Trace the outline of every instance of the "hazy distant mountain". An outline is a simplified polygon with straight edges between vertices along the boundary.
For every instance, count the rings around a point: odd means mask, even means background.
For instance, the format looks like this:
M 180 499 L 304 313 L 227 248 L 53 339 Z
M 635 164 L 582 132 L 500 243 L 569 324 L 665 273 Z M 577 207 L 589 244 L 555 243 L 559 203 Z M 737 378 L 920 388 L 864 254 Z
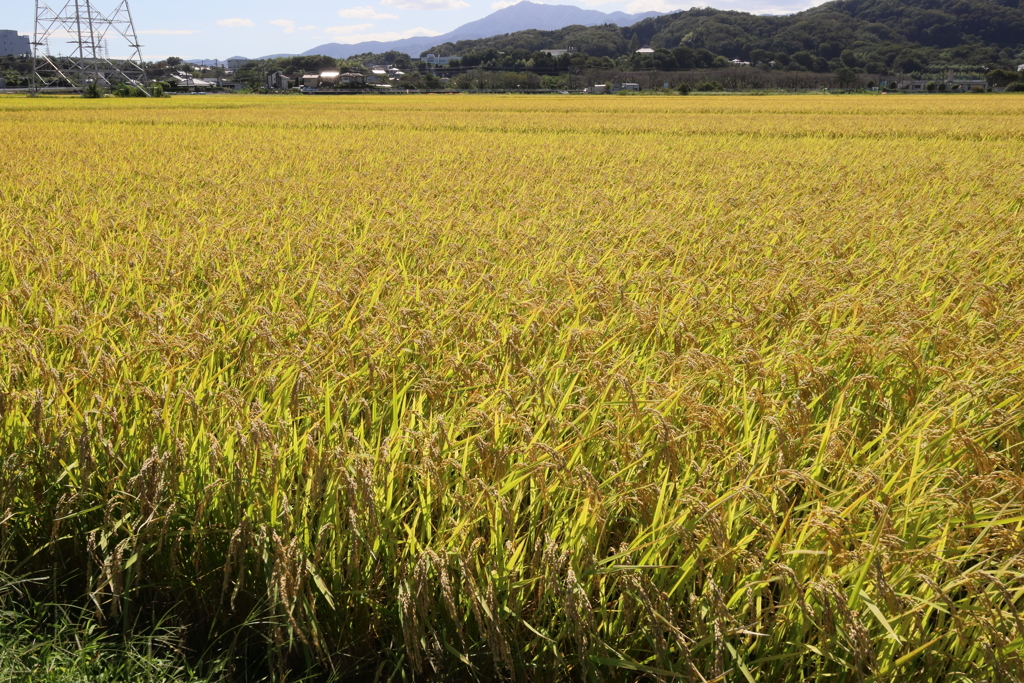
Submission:
M 487 37 L 500 34 L 529 29 L 544 30 L 555 30 L 572 25 L 594 26 L 604 24 L 631 25 L 649 17 L 660 16 L 660 12 L 650 12 L 631 14 L 618 11 L 610 13 L 568 5 L 555 5 L 539 4 L 525 0 L 517 4 L 497 11 L 479 20 L 467 23 L 451 32 L 447 36 L 457 36 L 462 39 L 470 34 L 479 34 L 475 37 Z M 446 42 L 446 35 L 433 38 L 435 44 Z
M 324 44 L 303 52 L 302 55 L 323 55 L 335 58 L 345 58 L 353 55 L 365 53 L 379 53 L 393 50 L 406 53 L 412 56 L 417 56 L 437 43 L 439 37 L 416 37 L 387 42 L 371 41 L 354 44 L 344 44 L 332 43 Z
M 217 66 L 215 65 L 223 66 L 226 64 L 226 60 L 210 59 L 188 59 L 184 62 L 191 64 L 201 66 Z M 233 57 L 229 59 L 237 59 Z
M 606 24 L 628 26 L 650 17 L 661 16 L 660 12 L 649 12 L 634 14 L 619 12 L 608 13 L 566 5 L 552 5 L 540 4 L 525 0 L 517 4 L 497 11 L 483 18 L 463 25 L 446 34 L 430 37 L 416 37 L 386 42 L 374 41 L 351 44 L 328 43 L 306 51 L 303 55 L 325 55 L 336 58 L 344 58 L 355 54 L 383 52 L 393 50 L 404 52 L 414 57 L 433 46 L 460 40 L 470 40 L 530 29 L 545 30 L 555 30 L 572 25 L 592 26 Z
M 192 59 L 184 60 L 188 63 L 201 66 L 225 66 L 228 61 L 240 60 L 245 61 L 251 60 L 253 61 L 279 58 L 297 56 L 293 53 L 278 53 L 276 54 L 266 55 L 255 58 L 251 58 L 235 55 L 224 60 L 208 59 Z

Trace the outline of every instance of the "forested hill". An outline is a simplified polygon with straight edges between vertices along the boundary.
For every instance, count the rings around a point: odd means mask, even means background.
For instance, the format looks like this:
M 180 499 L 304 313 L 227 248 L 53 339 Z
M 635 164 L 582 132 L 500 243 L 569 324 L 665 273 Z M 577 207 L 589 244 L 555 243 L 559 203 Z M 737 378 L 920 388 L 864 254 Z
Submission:
M 836 0 L 793 15 L 765 16 L 712 9 L 696 9 L 647 19 L 628 27 L 609 25 L 593 27 L 571 26 L 555 31 L 523 31 L 494 37 L 435 46 L 431 51 L 443 55 L 481 54 L 488 49 L 530 51 L 570 47 L 591 57 L 628 58 L 638 66 L 674 68 L 665 61 L 674 61 L 677 69 L 686 67 L 679 63 L 680 47 L 695 51 L 706 51 L 732 59 L 757 62 L 775 61 L 778 67 L 824 71 L 847 67 L 878 73 L 895 71 L 912 72 L 943 67 L 980 68 L 1014 68 L 1024 60 L 1024 0 Z M 637 44 L 659 49 L 654 55 L 635 55 Z

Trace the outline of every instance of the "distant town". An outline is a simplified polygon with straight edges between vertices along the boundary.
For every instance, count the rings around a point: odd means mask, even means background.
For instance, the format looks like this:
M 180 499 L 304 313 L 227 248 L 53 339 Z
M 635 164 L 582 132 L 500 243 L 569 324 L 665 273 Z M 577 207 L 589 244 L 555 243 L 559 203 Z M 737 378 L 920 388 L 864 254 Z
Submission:
M 1024 33 L 1011 8 L 995 11 L 980 0 L 969 0 L 926 12 L 912 12 L 895 0 L 879 0 L 869 14 L 850 3 L 832 2 L 793 15 L 763 16 L 699 8 L 670 14 L 614 15 L 560 5 L 572 21 L 588 22 L 553 28 L 499 32 L 499 26 L 528 26 L 541 21 L 533 3 L 521 2 L 442 36 L 394 41 L 386 51 L 365 51 L 370 44 L 320 45 L 303 54 L 252 59 L 241 56 L 220 60 L 174 58 L 138 64 L 136 74 L 165 94 L 253 93 L 331 95 L 359 93 L 466 92 L 566 92 L 589 93 L 837 90 L 912 93 L 1024 92 Z M 31 90 L 40 54 L 46 52 L 47 88 L 83 89 L 90 76 L 71 84 L 66 69 L 94 72 L 96 94 L 130 94 L 138 90 L 135 76 L 124 76 L 90 63 L 90 59 L 48 54 L 48 43 L 33 47 L 30 38 L 11 29 L 0 31 L 0 88 L 9 91 Z M 636 22 L 626 27 L 613 23 L 593 24 L 602 18 Z

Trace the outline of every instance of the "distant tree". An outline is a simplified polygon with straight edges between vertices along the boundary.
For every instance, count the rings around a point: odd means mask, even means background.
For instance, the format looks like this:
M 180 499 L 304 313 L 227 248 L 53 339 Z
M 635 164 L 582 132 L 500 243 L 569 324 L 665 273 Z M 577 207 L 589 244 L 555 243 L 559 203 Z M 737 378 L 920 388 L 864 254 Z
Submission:
M 847 49 L 842 51 L 840 58 L 841 62 L 847 67 L 852 68 L 864 67 L 864 62 L 851 50 Z
M 183 58 L 172 56 L 167 58 L 166 62 L 169 67 L 177 66 L 183 63 Z
M 813 68 L 814 62 L 814 56 L 809 51 L 803 50 L 805 51 L 799 51 L 792 55 L 792 60 L 798 64 L 808 69 Z
M 775 55 L 766 50 L 758 49 L 750 50 L 749 57 L 749 61 L 754 65 L 763 64 L 767 65 L 770 61 L 775 61 Z
M 631 55 L 635 53 L 640 47 L 638 35 L 634 32 L 629 42 L 628 47 L 628 53 Z
M 915 54 L 909 51 L 905 50 L 898 55 L 894 61 L 893 65 L 896 70 L 900 72 L 918 72 L 923 70 L 924 66 Z
M 848 89 L 856 85 L 857 81 L 856 72 L 847 67 L 844 67 L 836 70 L 836 76 L 840 88 Z
M 688 83 L 684 82 L 678 85 L 676 89 L 681 95 L 687 95 L 691 92 L 691 88 Z
M 696 91 L 701 92 L 712 92 L 725 90 L 719 81 L 713 81 L 701 80 L 695 88 Z
M 834 41 L 827 41 L 818 45 L 817 52 L 819 56 L 827 60 L 838 57 L 841 51 L 838 43 Z
M 1018 74 L 1007 70 L 995 69 L 987 73 L 985 77 L 987 82 L 990 87 L 1006 87 L 1010 84 L 1018 81 Z

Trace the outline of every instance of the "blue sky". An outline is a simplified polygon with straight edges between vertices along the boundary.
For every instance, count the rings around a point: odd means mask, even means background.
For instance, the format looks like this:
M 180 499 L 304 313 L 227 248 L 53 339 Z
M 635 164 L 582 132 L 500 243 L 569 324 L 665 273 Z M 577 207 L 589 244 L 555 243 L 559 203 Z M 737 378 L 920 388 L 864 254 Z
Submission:
M 391 40 L 418 35 L 439 35 L 515 2 L 503 0 L 292 0 L 283 3 L 278 0 L 223 0 L 215 3 L 198 0 L 178 0 L 174 3 L 157 0 L 129 0 L 146 60 L 154 60 L 173 55 L 185 58 L 225 58 L 236 55 L 255 57 L 275 53 L 299 53 L 328 42 L 353 43 L 370 40 Z M 687 9 L 695 5 L 762 13 L 785 13 L 798 11 L 820 3 L 815 0 L 627 0 L 546 0 L 548 4 L 572 4 L 608 12 L 619 10 L 633 12 Z M 3 0 L 4 9 L 0 13 L 0 27 L 32 33 L 34 6 L 32 0 Z M 92 0 L 98 11 L 108 13 L 114 9 L 120 0 Z M 109 47 L 111 54 L 121 52 L 112 41 Z M 49 0 L 56 6 L 67 0 Z

